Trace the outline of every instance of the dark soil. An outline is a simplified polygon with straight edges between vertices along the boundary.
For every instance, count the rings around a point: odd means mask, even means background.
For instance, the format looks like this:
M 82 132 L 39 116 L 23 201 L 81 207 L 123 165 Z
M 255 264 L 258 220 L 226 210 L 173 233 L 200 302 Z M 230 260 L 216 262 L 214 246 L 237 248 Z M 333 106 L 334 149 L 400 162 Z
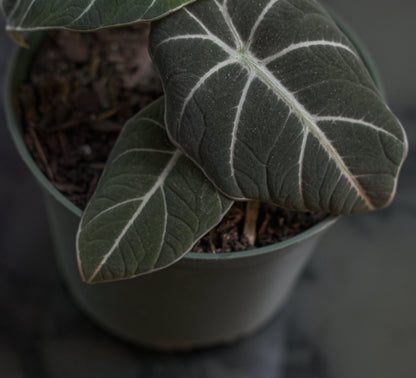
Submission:
M 221 223 L 197 243 L 193 250 L 197 252 L 220 252 L 243 251 L 257 247 L 261 247 L 285 240 L 290 238 L 309 228 L 325 218 L 328 214 L 308 212 L 297 212 L 284 209 L 265 203 L 260 204 L 259 214 L 256 224 L 257 235 L 254 243 L 250 242 L 243 232 L 246 215 L 246 209 L 247 203 L 243 202 L 236 202 L 223 219 Z
M 35 60 L 27 83 L 20 88 L 19 98 L 26 127 L 25 140 L 37 164 L 58 190 L 83 210 L 94 191 L 108 156 L 124 123 L 137 112 L 162 94 L 161 82 L 152 67 L 147 51 L 148 25 L 131 27 L 100 31 L 95 33 L 76 33 L 64 31 L 51 32 Z M 257 234 L 255 241 L 249 239 L 244 233 L 247 212 L 245 203 L 236 203 L 217 227 L 199 241 L 194 250 L 201 252 L 218 252 L 239 251 L 270 244 L 287 239 L 312 226 L 324 218 L 326 214 L 302 213 L 285 210 L 268 204 L 261 204 L 255 227 Z
M 76 33 L 64 31 L 52 32 L 34 62 L 28 83 L 21 88 L 19 96 L 27 127 L 26 142 L 37 163 L 45 174 L 62 193 L 80 208 L 84 208 L 94 190 L 107 158 L 124 123 L 132 116 L 163 93 L 159 79 L 153 68 L 147 52 L 148 25 L 106 30 L 95 33 Z

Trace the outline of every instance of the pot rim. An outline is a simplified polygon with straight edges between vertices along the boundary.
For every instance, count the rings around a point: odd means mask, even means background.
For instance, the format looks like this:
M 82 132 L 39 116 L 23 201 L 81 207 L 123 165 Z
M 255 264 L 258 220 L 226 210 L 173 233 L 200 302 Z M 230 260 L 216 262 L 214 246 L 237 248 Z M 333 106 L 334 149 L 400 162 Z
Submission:
M 33 35 L 34 40 L 31 52 L 15 46 L 10 59 L 7 72 L 4 89 L 4 100 L 6 119 L 8 128 L 17 149 L 20 155 L 27 166 L 43 189 L 57 201 L 61 204 L 74 215 L 81 219 L 83 211 L 75 205 L 68 199 L 56 188 L 52 184 L 40 169 L 32 157 L 24 141 L 19 113 L 19 109 L 15 93 L 18 85 L 23 77 L 18 73 L 25 68 L 30 69 L 20 62 L 19 58 L 23 56 L 28 60 L 31 61 L 36 50 L 45 32 L 40 33 L 31 33 L 31 38 Z M 183 257 L 187 259 L 198 260 L 215 260 L 236 259 L 265 254 L 282 249 L 300 242 L 326 229 L 335 222 L 341 216 L 330 215 L 313 226 L 295 236 L 283 241 L 265 246 L 244 251 L 213 253 L 199 253 L 190 251 Z M 372 59 L 364 45 L 356 35 L 351 30 L 346 23 L 339 18 L 334 12 L 329 11 L 339 27 L 348 37 L 359 53 L 383 98 L 385 97 L 384 87 L 381 81 L 379 73 Z

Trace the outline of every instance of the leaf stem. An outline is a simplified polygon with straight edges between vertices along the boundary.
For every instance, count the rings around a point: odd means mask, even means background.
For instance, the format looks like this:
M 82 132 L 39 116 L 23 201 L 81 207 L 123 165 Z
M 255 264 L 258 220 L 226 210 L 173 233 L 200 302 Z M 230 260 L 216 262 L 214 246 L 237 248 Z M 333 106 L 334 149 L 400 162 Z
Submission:
M 256 228 L 260 205 L 260 201 L 249 201 L 246 205 L 246 212 L 244 226 L 243 234 L 247 239 L 250 245 L 250 246 L 254 246 L 256 240 L 257 226 Z

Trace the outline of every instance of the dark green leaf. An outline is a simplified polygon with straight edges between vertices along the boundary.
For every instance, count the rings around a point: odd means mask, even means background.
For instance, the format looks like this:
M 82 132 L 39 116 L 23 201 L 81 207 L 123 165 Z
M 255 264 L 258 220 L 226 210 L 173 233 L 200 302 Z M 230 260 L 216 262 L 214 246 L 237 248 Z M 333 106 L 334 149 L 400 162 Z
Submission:
M 195 0 L 126 0 L 122 1 L 112 0 L 0 0 L 0 4 L 7 21 L 7 29 L 19 31 L 53 28 L 64 28 L 74 30 L 94 30 L 106 27 L 130 24 L 159 18 Z
M 175 262 L 188 252 L 196 241 L 218 223 L 233 202 L 222 196 L 196 166 L 169 142 L 163 124 L 163 101 L 158 101 L 129 121 L 122 132 L 110 157 L 98 187 L 82 218 L 77 239 L 77 247 L 78 259 L 83 279 L 89 283 L 130 278 L 165 267 Z
M 284 207 L 300 210 L 313 210 L 337 213 L 358 213 L 386 206 L 394 197 L 398 173 L 407 152 L 407 140 L 401 125 L 383 101 L 355 48 L 322 7 L 312 0 L 201 0 L 154 24 L 151 36 L 150 48 L 164 84 L 167 107 L 167 128 L 170 138 L 201 168 L 220 190 L 232 198 L 270 201 Z

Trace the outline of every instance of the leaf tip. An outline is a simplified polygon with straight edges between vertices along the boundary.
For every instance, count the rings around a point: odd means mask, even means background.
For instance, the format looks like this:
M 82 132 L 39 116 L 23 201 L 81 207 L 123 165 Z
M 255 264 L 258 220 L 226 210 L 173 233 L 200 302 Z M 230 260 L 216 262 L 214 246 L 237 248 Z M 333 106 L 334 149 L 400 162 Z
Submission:
M 91 284 L 92 282 L 92 277 L 87 277 L 84 272 L 82 265 L 79 260 L 78 262 L 78 271 L 82 281 L 85 283 Z

